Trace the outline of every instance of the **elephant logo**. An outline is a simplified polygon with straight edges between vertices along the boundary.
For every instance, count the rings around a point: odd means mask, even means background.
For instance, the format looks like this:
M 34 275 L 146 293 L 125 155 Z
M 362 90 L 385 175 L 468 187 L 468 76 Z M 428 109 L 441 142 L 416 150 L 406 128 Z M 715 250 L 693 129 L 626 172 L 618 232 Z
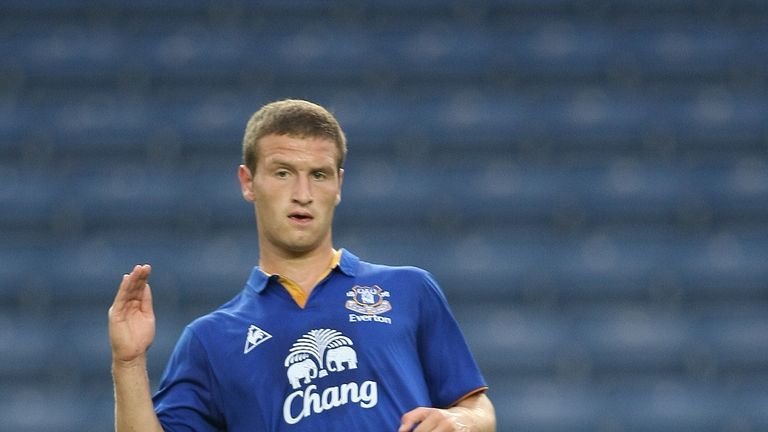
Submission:
M 283 364 L 287 369 L 287 377 L 293 389 L 297 389 L 303 385 L 310 384 L 314 379 L 326 377 L 329 372 L 338 372 L 357 368 L 357 355 L 352 346 L 353 342 L 339 331 L 331 329 L 314 329 L 305 334 L 295 342 Z
M 301 386 L 300 382 L 303 378 L 305 384 L 309 384 L 311 380 L 317 377 L 318 373 L 318 369 L 317 364 L 310 358 L 297 362 L 288 367 L 287 374 L 289 381 L 293 389 L 297 389 Z
M 334 372 L 345 370 L 345 364 L 348 369 L 357 369 L 357 356 L 355 351 L 350 346 L 340 346 L 340 347 L 329 350 L 326 356 L 327 369 Z

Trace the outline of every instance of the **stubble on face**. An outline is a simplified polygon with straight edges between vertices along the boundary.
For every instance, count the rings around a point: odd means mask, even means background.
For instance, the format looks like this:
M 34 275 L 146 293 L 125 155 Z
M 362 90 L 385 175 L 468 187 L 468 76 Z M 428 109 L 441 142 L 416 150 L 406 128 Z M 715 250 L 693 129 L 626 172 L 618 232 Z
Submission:
M 279 255 L 295 257 L 308 254 L 314 251 L 332 248 L 332 223 L 335 207 L 340 199 L 343 171 L 336 166 L 337 149 L 333 141 L 324 138 L 306 137 L 294 137 L 283 135 L 267 135 L 259 141 L 259 155 L 256 171 L 253 175 L 252 187 L 261 249 L 268 248 Z

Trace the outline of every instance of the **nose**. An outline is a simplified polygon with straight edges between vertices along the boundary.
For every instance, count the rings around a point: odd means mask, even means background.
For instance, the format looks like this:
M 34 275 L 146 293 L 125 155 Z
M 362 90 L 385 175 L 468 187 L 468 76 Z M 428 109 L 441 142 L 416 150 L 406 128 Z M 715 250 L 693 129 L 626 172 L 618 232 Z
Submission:
M 311 204 L 313 200 L 312 196 L 311 185 L 311 180 L 304 176 L 297 176 L 297 179 L 294 185 L 292 196 L 292 200 L 296 203 L 302 205 L 307 205 Z

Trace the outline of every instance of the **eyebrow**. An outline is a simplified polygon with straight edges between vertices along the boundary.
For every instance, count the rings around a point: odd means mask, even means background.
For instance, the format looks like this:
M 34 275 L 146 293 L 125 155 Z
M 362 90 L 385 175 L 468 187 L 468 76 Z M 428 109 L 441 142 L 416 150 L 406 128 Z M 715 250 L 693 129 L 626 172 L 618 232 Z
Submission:
M 285 167 L 294 168 L 295 164 L 280 158 L 272 158 L 274 159 L 264 161 L 267 167 Z M 334 168 L 335 162 L 332 164 L 323 164 L 319 166 L 311 166 L 309 170 L 311 172 L 321 171 L 324 172 L 333 172 L 338 171 Z

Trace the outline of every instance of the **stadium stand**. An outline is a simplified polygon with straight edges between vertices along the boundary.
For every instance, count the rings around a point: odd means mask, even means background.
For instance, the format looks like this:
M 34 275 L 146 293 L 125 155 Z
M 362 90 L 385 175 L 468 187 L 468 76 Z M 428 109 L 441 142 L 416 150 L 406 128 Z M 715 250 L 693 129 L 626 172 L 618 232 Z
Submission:
M 150 375 L 155 385 L 182 326 L 236 294 L 257 258 L 252 210 L 240 197 L 235 174 L 245 120 L 261 104 L 287 96 L 315 100 L 331 108 L 347 131 L 350 147 L 343 201 L 337 212 L 336 243 L 371 261 L 429 268 L 443 286 L 490 385 L 501 431 L 768 431 L 768 13 L 768 3 L 758 0 L 585 0 L 404 0 L 372 1 L 112 0 L 0 1 L 0 353 L 0 431 L 31 432 L 103 431 L 112 428 L 113 408 L 105 316 L 121 274 L 136 263 L 151 262 L 159 332 L 151 352 Z

